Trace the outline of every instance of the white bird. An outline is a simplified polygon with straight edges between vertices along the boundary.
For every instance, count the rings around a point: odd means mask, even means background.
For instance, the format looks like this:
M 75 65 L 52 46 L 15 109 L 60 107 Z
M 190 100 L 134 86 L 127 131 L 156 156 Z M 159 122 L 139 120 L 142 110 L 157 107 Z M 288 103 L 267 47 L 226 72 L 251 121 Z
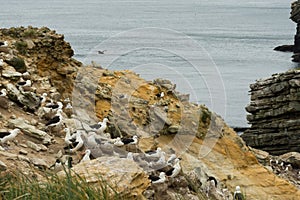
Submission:
M 160 172 L 160 174 L 158 178 L 155 176 L 149 176 L 150 179 L 153 184 L 165 183 L 164 182 L 166 181 L 166 177 L 164 172 Z
M 172 169 L 168 170 L 166 173 L 166 175 L 171 177 L 172 178 L 176 177 L 180 172 L 181 170 L 180 161 L 177 157 L 174 162 L 175 162 L 175 163 Z
M 285 169 L 285 171 L 291 171 L 292 169 L 292 168 L 291 164 L 288 164 Z
M 70 152 L 73 153 L 80 149 L 83 145 L 83 141 L 81 137 L 81 132 L 77 132 L 76 134 L 76 138 L 75 143 L 77 143 L 77 144 L 74 148 L 70 149 Z
M 160 158 L 162 151 L 162 150 L 159 146 L 156 151 L 154 152 L 156 153 L 148 153 L 144 154 L 147 156 L 145 157 L 154 158 Z
M 138 138 L 135 134 L 132 138 L 121 138 L 122 143 L 124 143 L 124 145 L 131 144 L 132 144 L 136 145 L 138 142 Z
M 124 145 L 124 143 L 122 142 L 120 137 L 117 137 L 114 142 L 113 144 L 118 147 L 120 147 Z
M 0 45 L 2 47 L 8 47 L 8 42 L 6 41 L 2 42 L 1 40 Z
M 87 149 L 85 152 L 85 154 L 83 158 L 82 158 L 80 162 L 91 160 L 90 159 L 91 150 Z
M 71 141 L 73 137 L 71 136 L 70 129 L 68 128 L 64 128 L 64 132 L 66 133 L 65 137 L 64 141 L 65 139 L 65 144 L 68 145 L 72 144 L 72 141 Z
M 7 91 L 4 87 L 2 90 L 1 88 L 0 95 L 1 96 L 6 96 L 7 95 Z
M 56 115 L 46 123 L 46 126 L 51 127 L 57 126 L 61 124 L 59 123 L 61 123 L 63 118 L 62 115 L 62 110 L 60 109 L 58 109 Z
M 40 103 L 41 105 L 45 103 L 46 101 L 47 93 L 43 93 L 41 97 L 40 95 Z
M 154 169 L 160 169 L 165 167 L 166 166 L 165 153 L 166 152 L 161 152 L 160 158 L 159 158 L 157 162 L 151 162 L 149 163 L 149 167 L 153 168 Z
M 21 78 L 20 82 L 17 83 L 18 86 L 23 87 L 30 87 L 32 84 L 31 80 L 27 80 L 25 81 Z
M 55 104 L 48 104 L 44 107 L 50 108 L 52 111 L 56 111 L 63 108 L 63 106 L 62 102 L 59 101 Z
M 21 130 L 17 128 L 8 132 L 0 132 L 0 143 L 4 144 L 5 143 L 9 141 L 14 139 L 20 132 L 21 134 Z
M 98 124 L 93 125 L 89 126 L 97 131 L 97 132 L 101 134 L 105 132 L 103 131 L 105 131 L 107 127 L 107 123 L 109 122 L 108 118 L 104 118 L 103 121 L 98 123 Z

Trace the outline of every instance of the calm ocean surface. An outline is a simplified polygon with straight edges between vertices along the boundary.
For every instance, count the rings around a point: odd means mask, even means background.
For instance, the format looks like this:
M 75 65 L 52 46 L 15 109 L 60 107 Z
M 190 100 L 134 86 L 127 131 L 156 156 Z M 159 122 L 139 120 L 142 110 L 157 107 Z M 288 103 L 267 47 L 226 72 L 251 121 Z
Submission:
M 254 0 L 250 1 L 230 0 L 187 0 L 183 1 L 163 0 L 139 0 L 135 1 L 93 0 L 82 1 L 76 0 L 53 1 L 13 0 L 8 1 L 0 0 L 1 5 L 0 20 L 0 27 L 27 26 L 47 26 L 66 36 L 66 40 L 70 42 L 75 52 L 75 58 L 88 64 L 92 59 L 103 65 L 105 56 L 116 55 L 116 60 L 108 67 L 114 69 L 132 69 L 145 78 L 151 80 L 156 77 L 162 77 L 170 79 L 177 84 L 178 90 L 185 93 L 191 93 L 191 100 L 201 104 L 205 104 L 221 115 L 230 126 L 247 126 L 245 107 L 249 102 L 249 84 L 258 79 L 296 67 L 290 60 L 291 54 L 272 51 L 275 46 L 283 44 L 292 44 L 295 31 L 295 24 L 289 20 L 290 2 L 279 0 Z M 199 49 L 192 48 L 190 41 L 195 41 L 199 45 Z M 106 50 L 104 55 L 97 54 L 97 50 Z M 207 68 L 193 65 L 194 61 Z M 146 27 L 157 27 L 154 29 L 140 29 Z M 100 42 L 107 41 L 111 41 L 105 45 Z M 207 70 L 209 66 L 216 70 Z M 210 86 L 214 82 L 219 84 Z M 113 36 L 113 41 L 108 40 Z

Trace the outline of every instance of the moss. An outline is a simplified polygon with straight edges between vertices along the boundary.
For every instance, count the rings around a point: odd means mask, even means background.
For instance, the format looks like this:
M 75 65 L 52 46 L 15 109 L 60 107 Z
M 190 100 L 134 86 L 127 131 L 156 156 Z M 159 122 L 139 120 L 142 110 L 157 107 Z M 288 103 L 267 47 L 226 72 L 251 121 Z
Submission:
M 205 109 L 203 109 L 201 117 L 201 121 L 204 123 L 206 123 L 210 121 L 211 116 L 211 112 L 209 110 Z
M 27 52 L 27 43 L 23 41 L 18 41 L 14 43 L 14 44 L 16 48 L 20 54 L 25 55 Z
M 36 36 L 36 30 L 29 28 L 28 29 L 24 31 L 23 36 L 23 37 L 28 38 L 35 38 Z
M 10 65 L 15 68 L 15 70 L 21 73 L 23 73 L 27 71 L 26 65 L 25 64 L 24 59 L 23 59 L 19 57 L 14 57 L 10 60 L 6 60 L 6 63 Z

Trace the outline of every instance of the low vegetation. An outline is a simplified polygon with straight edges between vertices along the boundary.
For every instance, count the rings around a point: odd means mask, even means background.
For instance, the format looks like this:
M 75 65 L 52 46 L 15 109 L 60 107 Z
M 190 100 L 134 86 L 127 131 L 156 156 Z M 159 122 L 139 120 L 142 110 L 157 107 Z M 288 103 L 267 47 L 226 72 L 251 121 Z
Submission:
M 99 200 L 122 199 L 116 191 L 103 181 L 99 182 L 99 184 L 94 184 L 92 185 L 87 183 L 84 178 L 80 177 L 79 175 L 71 176 L 70 170 L 66 169 L 65 172 L 65 176 L 59 176 L 56 174 L 44 174 L 44 181 L 40 181 L 35 177 L 29 176 L 24 174 L 20 172 L 16 173 L 7 173 L 0 176 L 0 199 L 6 200 L 21 199 L 31 200 L 40 199 L 53 199 L 70 200 L 95 199 Z

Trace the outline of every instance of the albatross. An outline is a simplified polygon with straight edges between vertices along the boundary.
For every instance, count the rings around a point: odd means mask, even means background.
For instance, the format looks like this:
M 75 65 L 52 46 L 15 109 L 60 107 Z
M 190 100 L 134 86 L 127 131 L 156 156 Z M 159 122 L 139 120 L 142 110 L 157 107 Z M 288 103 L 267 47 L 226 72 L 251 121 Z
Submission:
M 0 95 L 1 96 L 6 96 L 7 95 L 7 91 L 4 87 L 2 90 L 1 88 Z
M 164 183 L 166 181 L 166 177 L 164 172 L 160 172 L 159 176 L 149 175 L 149 179 L 151 180 L 151 183 L 155 184 Z
M 104 133 L 104 131 L 105 131 L 107 127 L 107 123 L 109 123 L 109 122 L 108 118 L 104 118 L 103 121 L 96 124 L 90 126 L 90 127 L 100 133 Z
M 6 132 L 0 132 L 0 143 L 4 144 L 5 143 L 12 140 L 20 133 L 21 133 L 20 129 L 16 128 L 16 129 Z
M 177 157 L 174 162 L 175 162 L 174 166 L 169 170 L 166 172 L 166 175 L 172 178 L 176 177 L 180 172 L 181 170 L 180 161 Z
M 134 145 L 138 143 L 138 138 L 135 134 L 132 138 L 121 138 L 122 143 L 125 145 L 130 144 L 134 144 Z
M 62 116 L 62 110 L 60 109 L 58 109 L 56 115 L 46 123 L 46 126 L 51 127 L 53 127 L 59 125 L 62 121 L 63 117 Z
M 85 151 L 85 155 L 83 157 L 80 162 L 91 160 L 90 159 L 91 150 L 87 149 Z

